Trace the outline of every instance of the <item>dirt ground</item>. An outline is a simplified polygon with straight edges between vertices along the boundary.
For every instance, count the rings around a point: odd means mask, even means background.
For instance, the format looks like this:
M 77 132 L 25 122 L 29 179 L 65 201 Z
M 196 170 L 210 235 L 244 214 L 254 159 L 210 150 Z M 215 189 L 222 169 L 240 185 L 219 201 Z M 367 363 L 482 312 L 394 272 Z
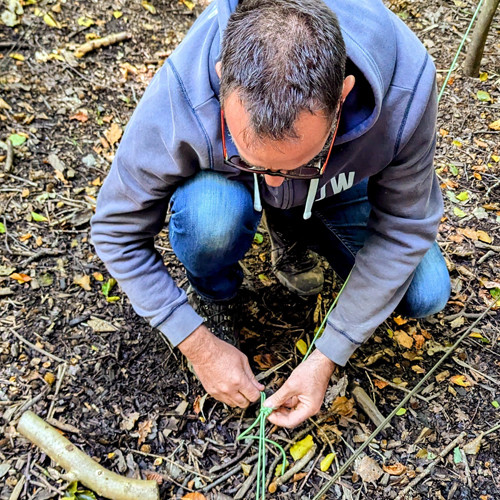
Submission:
M 207 498 L 254 498 L 256 446 L 236 442 L 237 435 L 255 419 L 256 405 L 244 412 L 230 409 L 208 397 L 178 352 L 136 315 L 95 254 L 89 238 L 89 222 L 99 188 L 108 171 L 123 129 L 150 79 L 179 42 L 202 8 L 189 2 L 104 0 L 93 2 L 24 0 L 23 14 L 12 1 L 10 13 L 1 15 L 13 28 L 0 23 L 0 435 L 0 499 L 44 499 L 62 496 L 68 485 L 59 467 L 15 431 L 21 414 L 28 409 L 47 420 L 104 467 L 126 476 L 158 480 L 162 498 L 180 498 L 197 490 Z M 311 499 L 376 426 L 352 393 L 360 385 L 385 417 L 500 294 L 500 132 L 491 124 L 500 119 L 500 16 L 496 14 L 478 79 L 464 77 L 460 70 L 461 57 L 440 103 L 438 145 L 435 163 L 446 204 L 439 240 L 451 273 L 453 292 L 445 311 L 424 321 L 391 317 L 337 374 L 321 413 L 295 430 L 270 429 L 270 437 L 286 447 L 310 433 L 318 448 L 312 460 L 269 498 Z M 454 353 L 436 371 L 419 393 L 366 450 L 364 461 L 349 469 L 324 497 L 337 499 L 394 499 L 412 480 L 419 480 L 402 498 L 491 500 L 500 498 L 499 402 L 500 328 L 498 313 L 493 307 L 472 329 Z M 256 243 L 243 263 L 248 287 L 254 292 L 246 307 L 243 349 L 271 393 L 279 386 L 301 358 L 296 341 L 310 342 L 340 283 L 325 264 L 327 283 L 322 296 L 303 299 L 290 295 L 274 278 L 269 261 L 269 239 L 262 229 L 263 241 Z M 417 0 L 390 4 L 393 10 L 416 32 L 436 62 L 440 86 L 477 4 L 468 0 Z M 184 272 L 171 251 L 165 228 L 156 241 L 169 269 L 181 287 L 187 284 Z M 125 39 L 75 58 L 77 47 L 90 40 L 126 31 Z M 337 457 L 328 471 L 320 470 L 320 460 L 332 451 Z M 441 459 L 437 458 L 462 432 L 464 437 Z M 375 477 L 366 475 L 366 464 L 373 466 Z M 12 157 L 7 150 L 8 137 L 14 144 Z

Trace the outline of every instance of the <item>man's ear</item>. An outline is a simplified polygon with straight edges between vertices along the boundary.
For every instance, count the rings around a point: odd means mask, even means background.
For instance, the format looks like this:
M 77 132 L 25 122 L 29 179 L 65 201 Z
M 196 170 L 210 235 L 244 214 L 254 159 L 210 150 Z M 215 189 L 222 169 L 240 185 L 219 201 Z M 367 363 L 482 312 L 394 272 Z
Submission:
M 352 75 L 348 75 L 345 79 L 343 84 L 342 97 L 342 101 L 345 101 L 346 98 L 350 92 L 353 88 L 355 83 L 355 77 Z
M 221 76 L 222 65 L 220 61 L 219 60 L 215 65 L 215 70 L 220 80 Z

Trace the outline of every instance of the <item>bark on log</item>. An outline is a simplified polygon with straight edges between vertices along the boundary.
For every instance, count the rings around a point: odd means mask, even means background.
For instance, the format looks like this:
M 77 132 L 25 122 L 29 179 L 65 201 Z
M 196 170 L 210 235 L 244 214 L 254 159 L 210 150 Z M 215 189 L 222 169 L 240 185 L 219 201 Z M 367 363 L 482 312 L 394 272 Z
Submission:
M 115 500 L 159 500 L 159 491 L 156 481 L 148 481 L 125 478 L 104 468 L 78 448 L 46 422 L 31 411 L 26 411 L 20 419 L 17 430 L 24 436 L 37 446 L 68 472 L 70 476 L 77 480 L 103 497 Z
M 477 19 L 476 25 L 473 31 L 470 44 L 469 44 L 464 64 L 464 72 L 467 76 L 478 77 L 482 57 L 484 52 L 484 48 L 489 30 L 496 11 L 498 7 L 500 0 L 485 0 Z

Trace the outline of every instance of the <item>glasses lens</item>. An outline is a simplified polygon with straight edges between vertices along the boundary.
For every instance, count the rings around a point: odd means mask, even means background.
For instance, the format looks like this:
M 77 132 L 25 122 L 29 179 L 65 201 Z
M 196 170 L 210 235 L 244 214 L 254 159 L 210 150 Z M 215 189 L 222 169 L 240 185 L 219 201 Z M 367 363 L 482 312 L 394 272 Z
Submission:
M 231 156 L 226 162 L 226 163 L 243 171 L 261 174 L 265 174 L 269 175 L 295 179 L 308 179 L 315 178 L 320 176 L 320 169 L 316 166 L 310 165 L 306 165 L 293 170 L 283 171 L 273 171 L 266 168 L 248 165 L 238 156 Z

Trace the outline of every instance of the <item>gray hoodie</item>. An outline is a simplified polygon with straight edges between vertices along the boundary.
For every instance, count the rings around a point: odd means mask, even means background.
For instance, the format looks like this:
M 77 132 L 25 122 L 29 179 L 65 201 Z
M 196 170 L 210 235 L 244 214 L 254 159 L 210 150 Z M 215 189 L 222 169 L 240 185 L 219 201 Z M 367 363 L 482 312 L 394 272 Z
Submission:
M 357 83 L 344 104 L 338 135 L 324 175 L 314 188 L 316 201 L 334 195 L 369 177 L 368 192 L 372 208 L 369 223 L 371 235 L 357 255 L 351 277 L 316 346 L 337 364 L 344 365 L 352 354 L 392 312 L 405 294 L 417 265 L 434 241 L 442 211 L 442 198 L 433 167 L 436 112 L 435 68 L 423 46 L 407 27 L 378 0 L 326 0 L 326 4 L 337 14 L 349 55 L 346 74 L 354 74 Z M 245 183 L 253 190 L 253 178 L 223 164 L 220 130 L 219 83 L 214 64 L 219 60 L 221 35 L 238 0 L 214 0 L 196 21 L 182 42 L 154 77 L 128 124 L 109 174 L 100 191 L 96 213 L 92 220 L 92 237 L 97 253 L 128 296 L 135 310 L 163 333 L 176 346 L 201 324 L 202 320 L 187 302 L 186 294 L 175 285 L 154 245 L 154 237 L 163 227 L 170 197 L 178 185 L 201 170 L 212 169 Z M 293 180 L 274 188 L 260 182 L 259 189 L 262 203 L 285 209 L 305 205 L 310 182 Z M 229 156 L 237 152 L 229 138 L 227 145 Z

